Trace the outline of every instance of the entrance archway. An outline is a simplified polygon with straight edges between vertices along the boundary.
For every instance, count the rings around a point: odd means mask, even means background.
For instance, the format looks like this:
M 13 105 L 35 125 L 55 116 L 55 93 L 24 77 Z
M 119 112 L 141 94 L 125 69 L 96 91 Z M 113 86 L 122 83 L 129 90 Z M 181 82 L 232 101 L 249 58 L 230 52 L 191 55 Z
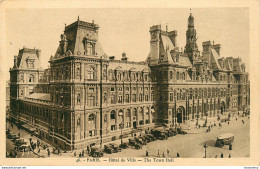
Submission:
M 179 106 L 177 110 L 177 123 L 183 123 L 185 120 L 185 110 L 183 106 Z

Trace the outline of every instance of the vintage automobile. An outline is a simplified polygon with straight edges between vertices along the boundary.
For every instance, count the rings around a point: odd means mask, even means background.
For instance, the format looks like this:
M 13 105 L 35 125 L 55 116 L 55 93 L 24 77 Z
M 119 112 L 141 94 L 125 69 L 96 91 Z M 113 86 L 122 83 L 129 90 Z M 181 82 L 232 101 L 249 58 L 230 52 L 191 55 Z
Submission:
M 184 135 L 188 133 L 185 131 L 180 127 L 178 128 L 177 129 L 177 133 L 179 134 L 183 134 Z
M 111 145 L 109 144 L 105 145 L 104 146 L 104 152 L 111 154 L 113 153 L 113 149 Z
M 228 145 L 234 141 L 234 135 L 231 133 L 227 133 L 223 134 L 217 137 L 216 141 L 215 146 L 216 147 L 222 148 L 224 145 Z
M 15 136 L 14 138 L 13 136 L 13 141 L 16 142 L 16 140 L 20 139 L 20 136 Z
M 137 143 L 134 145 L 135 149 L 142 149 L 142 144 Z
M 94 146 L 90 148 L 92 149 L 91 150 L 89 155 L 93 157 L 103 157 L 103 150 L 101 148 Z
M 144 135 L 143 136 L 147 142 L 148 143 L 152 141 L 152 139 L 146 134 Z
M 149 137 L 148 139 L 143 135 L 139 136 L 138 138 L 143 140 L 145 143 L 146 144 L 150 142 L 150 141 Z
M 120 152 L 121 150 L 119 147 L 119 145 L 115 143 L 111 143 L 109 144 L 113 150 L 114 153 Z
M 148 137 L 150 137 L 151 141 L 155 141 L 157 139 L 151 134 L 147 134 Z
M 177 130 L 175 128 L 171 127 L 169 129 L 171 133 L 173 133 L 174 136 L 178 134 Z
M 129 145 L 133 146 L 137 143 L 136 142 L 134 139 L 130 138 L 129 141 Z
M 125 149 L 129 147 L 127 143 L 126 142 L 122 142 L 122 145 L 121 143 L 119 147 Z
M 24 142 L 26 141 L 22 138 L 18 139 L 16 139 L 15 144 L 18 146 L 20 146 L 27 143 L 28 142 Z
M 167 133 L 163 127 L 159 127 L 161 128 L 152 129 L 151 132 L 154 136 L 155 137 L 158 139 L 163 140 L 168 139 L 167 134 Z
M 135 137 L 134 140 L 138 143 L 142 145 L 146 145 L 146 141 L 144 141 L 140 138 Z
M 26 143 L 20 146 L 17 146 L 17 150 L 21 152 L 25 151 L 26 153 L 29 149 L 30 145 L 29 143 Z

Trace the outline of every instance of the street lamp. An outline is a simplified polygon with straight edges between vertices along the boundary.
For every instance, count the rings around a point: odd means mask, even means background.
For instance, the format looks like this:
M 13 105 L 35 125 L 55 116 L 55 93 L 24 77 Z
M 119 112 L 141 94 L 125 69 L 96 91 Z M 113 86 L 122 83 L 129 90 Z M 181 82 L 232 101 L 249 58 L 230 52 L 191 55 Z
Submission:
M 122 141 L 123 136 L 122 131 L 124 122 L 123 124 L 123 112 L 119 112 L 119 116 L 121 116 L 122 120 L 121 124 L 120 122 L 121 134 L 121 145 L 123 143 L 123 139 Z
M 208 146 L 205 142 L 204 146 L 205 150 L 205 159 L 206 157 L 206 150 Z

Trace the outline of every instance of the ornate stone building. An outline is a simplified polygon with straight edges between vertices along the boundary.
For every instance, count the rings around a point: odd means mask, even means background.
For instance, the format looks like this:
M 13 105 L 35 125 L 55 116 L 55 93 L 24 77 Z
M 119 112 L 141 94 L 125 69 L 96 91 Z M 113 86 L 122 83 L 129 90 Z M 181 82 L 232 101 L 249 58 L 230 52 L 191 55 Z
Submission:
M 123 137 L 138 129 L 145 129 L 164 124 L 172 126 L 207 116 L 215 116 L 231 110 L 241 110 L 249 105 L 249 87 L 248 74 L 245 70 L 245 66 L 239 58 L 221 57 L 220 52 L 220 44 L 213 44 L 209 41 L 203 42 L 203 52 L 198 51 L 196 32 L 194 24 L 194 18 L 191 13 L 188 20 L 188 28 L 186 34 L 186 44 L 184 52 L 177 45 L 177 31 L 163 31 L 160 25 L 152 26 L 150 30 L 150 53 L 145 62 L 130 62 L 124 52 L 120 60 L 116 60 L 113 56 L 108 57 L 103 51 L 98 38 L 98 25 L 78 20 L 70 25 L 66 26 L 64 32 L 60 37 L 60 42 L 56 54 L 49 59 L 50 68 L 43 70 L 40 66 L 40 50 L 23 48 L 19 51 L 19 55 L 14 60 L 14 66 L 10 71 L 10 86 L 11 118 L 19 123 L 32 125 L 41 138 L 54 144 L 64 149 L 81 149 L 90 144 L 110 141 L 119 138 L 122 131 Z

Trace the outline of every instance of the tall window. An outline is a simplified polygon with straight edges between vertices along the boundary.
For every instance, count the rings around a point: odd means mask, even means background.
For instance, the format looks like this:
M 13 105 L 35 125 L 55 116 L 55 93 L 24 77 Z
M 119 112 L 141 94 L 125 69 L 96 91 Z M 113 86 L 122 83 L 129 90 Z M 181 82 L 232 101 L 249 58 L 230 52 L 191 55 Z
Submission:
M 34 82 L 34 75 L 30 74 L 29 77 L 29 82 Z
M 145 101 L 148 101 L 148 95 L 146 93 L 145 97 Z
M 139 94 L 139 102 L 142 102 L 142 94 Z
M 179 80 L 179 72 L 177 72 L 177 80 Z
M 170 72 L 170 79 L 174 78 L 173 77 L 173 74 L 171 70 Z
M 122 103 L 123 101 L 122 95 L 119 95 L 118 98 L 118 103 Z
M 110 119 L 115 119 L 115 111 L 113 111 L 115 110 L 111 111 L 110 115 Z
M 151 93 L 151 101 L 154 101 L 154 93 Z
M 133 94 L 133 102 L 136 102 L 136 94 Z
M 170 101 L 173 102 L 173 93 L 170 93 Z
M 94 47 L 91 43 L 87 43 L 87 55 L 93 55 L 94 53 Z
M 95 106 L 95 102 L 94 98 L 96 97 L 93 96 L 89 96 L 89 106 Z
M 88 79 L 93 80 L 94 79 L 95 71 L 94 67 L 90 67 L 89 71 L 88 72 Z
M 88 122 L 91 124 L 93 124 L 95 120 L 95 116 L 96 115 L 93 114 L 89 115 Z
M 68 67 L 66 67 L 65 70 L 65 79 L 68 79 Z
M 126 94 L 126 98 L 125 99 L 126 103 L 129 103 L 130 102 L 130 98 L 129 94 Z

